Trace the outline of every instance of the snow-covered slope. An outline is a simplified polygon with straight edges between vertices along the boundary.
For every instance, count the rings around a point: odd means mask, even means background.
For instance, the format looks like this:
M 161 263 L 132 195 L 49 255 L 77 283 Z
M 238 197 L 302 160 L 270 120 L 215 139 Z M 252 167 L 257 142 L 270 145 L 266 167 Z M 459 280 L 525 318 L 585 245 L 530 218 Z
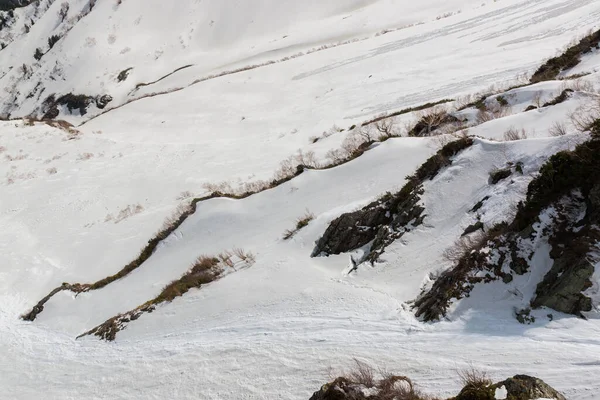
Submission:
M 0 342 L 0 385 L 10 399 L 116 398 L 305 399 L 322 384 L 328 368 L 342 369 L 354 356 L 409 376 L 439 396 L 456 393 L 455 371 L 473 363 L 498 378 L 524 372 L 537 375 L 575 400 L 597 398 L 600 351 L 597 307 L 586 321 L 562 314 L 527 325 L 518 324 L 512 310 L 530 300 L 509 295 L 516 287 L 529 294 L 543 274 L 536 270 L 507 286 L 499 282 L 476 287 L 471 298 L 453 304 L 446 320 L 432 325 L 416 318 L 409 305 L 440 272 L 452 266 L 445 253 L 468 227 L 479 220 L 487 227 L 510 219 L 546 158 L 590 138 L 568 122 L 570 113 L 597 102 L 600 60 L 596 51 L 586 54 L 579 65 L 561 75 L 591 73 L 579 79 L 526 85 L 526 76 L 573 39 L 598 25 L 600 4 L 587 0 L 420 1 L 370 0 L 290 1 L 181 0 L 175 5 L 155 0 L 91 1 L 41 1 L 17 10 L 0 33 L 0 86 L 0 114 L 14 119 L 0 122 Z M 437 106 L 459 119 L 449 126 L 477 139 L 423 186 L 424 221 L 388 246 L 375 265 L 363 264 L 347 274 L 367 248 L 328 257 L 310 257 L 316 242 L 335 218 L 365 206 L 387 192 L 399 191 L 416 169 L 455 136 L 397 137 L 371 144 L 360 156 L 332 168 L 320 168 L 365 131 L 351 128 L 380 115 L 443 99 L 458 99 Z M 93 336 L 75 337 L 158 296 L 167 283 L 179 278 L 200 255 L 214 256 L 237 247 L 255 254 L 255 264 L 163 304 L 128 324 L 110 344 Z M 196 211 L 164 239 L 139 267 L 103 287 L 81 292 L 62 290 L 50 297 L 31 323 L 18 318 L 63 282 L 91 284 L 120 271 L 133 260 L 178 206 L 215 190 L 263 180 L 269 189 L 241 198 L 216 197 L 196 203 Z M 314 166 L 289 180 L 271 183 L 282 166 L 294 171 L 300 154 Z M 392 119 L 400 136 L 428 111 L 403 113 Z M 494 186 L 489 183 L 490 172 L 508 166 L 521 165 L 522 172 Z M 308 209 L 316 217 L 287 241 L 282 237 Z M 495 91 L 479 109 L 460 96 Z M 59 122 L 42 122 L 18 117 L 41 117 L 56 106 Z M 80 95 L 73 110 L 58 100 L 67 94 Z M 567 89 L 573 89 L 561 103 L 545 106 Z M 487 196 L 479 217 L 469 210 Z M 505 141 L 507 131 L 517 132 L 521 140 Z M 557 123 L 564 124 L 567 135 L 556 135 Z M 100 96 L 110 96 L 111 101 L 98 107 Z M 502 91 L 518 83 L 526 86 Z M 367 134 L 376 135 L 374 123 Z

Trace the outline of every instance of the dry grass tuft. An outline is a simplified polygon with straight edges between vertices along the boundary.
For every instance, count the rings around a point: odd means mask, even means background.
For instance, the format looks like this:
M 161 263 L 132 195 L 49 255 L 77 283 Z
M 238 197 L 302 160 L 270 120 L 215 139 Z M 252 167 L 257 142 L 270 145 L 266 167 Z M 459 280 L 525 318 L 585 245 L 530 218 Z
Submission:
M 307 209 L 304 215 L 296 219 L 296 225 L 294 229 L 287 230 L 284 232 L 283 239 L 287 240 L 291 238 L 300 230 L 308 225 L 315 217 L 313 213 L 308 210 Z

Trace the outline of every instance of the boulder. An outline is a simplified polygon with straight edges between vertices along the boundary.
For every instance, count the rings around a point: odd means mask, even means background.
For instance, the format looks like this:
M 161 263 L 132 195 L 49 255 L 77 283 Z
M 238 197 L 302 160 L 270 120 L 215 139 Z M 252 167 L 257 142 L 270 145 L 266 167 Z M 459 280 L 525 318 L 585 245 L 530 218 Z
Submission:
M 385 198 L 376 201 L 361 209 L 354 212 L 343 214 L 332 222 L 318 241 L 312 255 L 313 257 L 323 254 L 339 254 L 356 249 L 365 245 L 375 238 L 380 227 L 391 223 L 392 218 L 388 203 Z
M 507 393 L 507 400 L 533 400 L 540 399 L 567 400 L 564 396 L 547 384 L 541 379 L 525 375 L 515 375 L 515 376 L 504 381 L 497 383 L 494 387 L 498 389 L 504 387 Z
M 555 261 L 552 268 L 538 285 L 535 298 L 532 302 L 532 306 L 536 308 L 544 306 L 565 313 L 577 315 L 581 315 L 581 311 L 590 311 L 592 308 L 592 302 L 590 298 L 581 293 L 591 286 L 590 280 L 594 272 L 594 267 L 584 255 L 577 255 L 569 251 L 565 251 L 561 257 Z

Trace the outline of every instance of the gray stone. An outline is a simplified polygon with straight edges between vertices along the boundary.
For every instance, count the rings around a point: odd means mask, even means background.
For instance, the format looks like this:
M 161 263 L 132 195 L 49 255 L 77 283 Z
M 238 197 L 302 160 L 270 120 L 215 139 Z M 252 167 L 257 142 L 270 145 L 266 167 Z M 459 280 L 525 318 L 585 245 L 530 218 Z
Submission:
M 536 290 L 536 296 L 531 305 L 536 308 L 544 306 L 562 312 L 581 316 L 581 312 L 592 310 L 592 302 L 590 298 L 581 293 L 589 287 L 591 278 L 594 272 L 594 268 L 590 263 L 585 256 L 577 256 L 567 250 L 559 259 L 555 260 L 554 265 L 539 284 Z
M 504 386 L 508 393 L 508 398 L 523 400 L 532 400 L 542 398 L 561 400 L 567 400 L 564 396 L 547 384 L 541 379 L 525 375 L 515 375 L 515 376 L 493 386 L 499 388 Z

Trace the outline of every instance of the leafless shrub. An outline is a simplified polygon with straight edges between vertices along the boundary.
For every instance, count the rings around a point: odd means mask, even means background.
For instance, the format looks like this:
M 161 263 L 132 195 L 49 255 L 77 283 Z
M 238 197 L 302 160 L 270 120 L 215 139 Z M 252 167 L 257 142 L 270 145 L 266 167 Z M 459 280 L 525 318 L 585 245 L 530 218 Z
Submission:
M 565 80 L 561 85 L 560 90 L 561 92 L 568 89 L 579 92 L 596 93 L 596 90 L 593 83 L 589 80 L 578 78 L 579 79 Z
M 425 395 L 416 389 L 411 380 L 405 376 L 394 375 L 383 371 L 377 371 L 369 365 L 361 361 L 354 359 L 355 364 L 351 370 L 344 373 L 342 377 L 338 378 L 333 382 L 346 382 L 353 385 L 357 385 L 376 390 L 377 393 L 368 397 L 379 400 L 426 400 L 432 398 Z M 359 394 L 358 399 L 367 397 Z M 376 375 L 382 376 L 377 380 Z
M 319 168 L 321 164 L 317 161 L 316 156 L 314 151 L 303 152 L 303 151 L 299 149 L 294 157 L 295 161 L 296 161 L 297 165 L 303 165 L 312 168 Z
M 536 105 L 537 108 L 541 108 L 543 105 L 544 104 L 543 99 L 543 92 L 541 91 L 536 91 L 533 98 L 533 104 Z
M 430 136 L 432 131 L 433 130 L 443 124 L 448 118 L 448 112 L 446 108 L 442 106 L 437 106 L 424 110 L 416 111 L 415 115 L 418 121 L 416 128 L 422 125 L 423 129 L 418 129 L 424 131 L 418 136 Z
M 583 133 L 589 130 L 596 120 L 600 118 L 600 99 L 595 98 L 581 105 L 569 116 L 571 123 L 576 130 Z
M 49 175 L 53 175 L 57 173 L 57 168 L 53 167 L 46 169 L 46 171 Z
M 144 209 L 142 205 L 140 204 L 136 204 L 134 205 L 129 205 L 123 209 L 119 211 L 119 212 L 115 218 L 115 223 L 118 223 L 134 215 L 141 213 Z
M 254 254 L 250 252 L 246 252 L 244 249 L 240 248 L 234 248 L 231 252 L 234 256 L 238 257 L 241 260 L 250 264 L 254 264 L 256 260 L 255 256 Z
M 6 151 L 7 149 L 6 147 L 2 146 L 0 146 L 0 154 Z
M 233 254 L 232 253 L 228 251 L 223 251 L 225 252 L 220 253 L 217 257 L 222 264 L 232 268 L 234 267 L 234 263 L 232 259 Z
M 567 128 L 565 124 L 561 122 L 557 121 L 555 121 L 549 129 L 549 134 L 552 136 L 556 137 L 563 136 L 567 134 Z
M 507 116 L 511 114 L 511 109 L 509 106 L 493 103 L 495 104 L 488 105 L 486 104 L 484 108 L 479 110 L 476 116 L 476 123 L 481 124 L 495 119 L 502 118 Z
M 479 388 L 485 388 L 493 384 L 492 380 L 489 378 L 488 374 L 484 371 L 478 370 L 471 366 L 458 372 L 459 377 L 464 387 Z
M 347 373 L 346 377 L 354 383 L 363 385 L 368 388 L 373 388 L 376 383 L 375 374 L 375 370 L 369 365 L 354 358 L 355 365 L 353 369 Z
M 393 118 L 388 118 L 377 122 L 375 125 L 375 129 L 379 132 L 378 140 L 384 140 L 389 138 L 394 137 L 400 136 L 396 129 L 395 124 Z
M 456 263 L 460 260 L 465 256 L 477 250 L 482 248 L 487 241 L 487 235 L 483 232 L 479 231 L 467 236 L 463 236 L 454 242 L 453 246 L 445 250 L 443 254 L 444 258 L 453 263 Z
M 189 199 L 194 197 L 194 195 L 192 192 L 188 191 L 183 191 L 177 196 L 176 200 L 182 201 L 183 200 Z
M 510 127 L 509 129 L 504 132 L 504 140 L 507 141 L 513 141 L 527 139 L 528 137 L 527 133 L 524 128 L 520 130 L 520 131 L 514 127 Z
M 356 154 L 360 147 L 364 144 L 370 142 L 367 140 L 365 138 L 360 132 L 354 131 L 347 135 L 343 142 L 341 146 L 344 158 L 351 158 L 355 154 Z

